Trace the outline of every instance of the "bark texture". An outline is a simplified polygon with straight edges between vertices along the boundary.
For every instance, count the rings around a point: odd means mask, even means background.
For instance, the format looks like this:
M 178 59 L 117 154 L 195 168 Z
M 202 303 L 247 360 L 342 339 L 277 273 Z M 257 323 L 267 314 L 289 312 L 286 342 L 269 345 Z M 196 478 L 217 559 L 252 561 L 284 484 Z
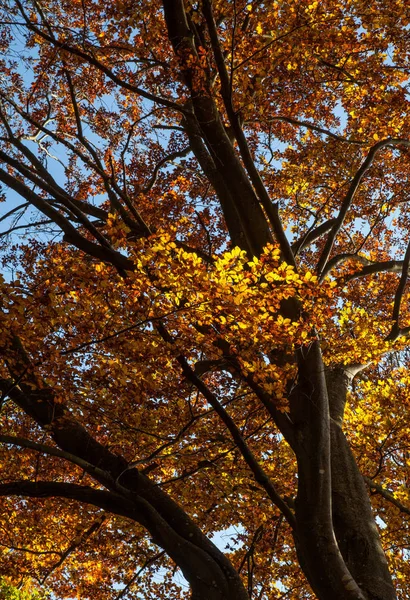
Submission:
M 247 376 L 236 369 L 236 376 L 249 386 L 272 416 L 296 455 L 298 470 L 298 491 L 294 506 L 294 540 L 300 564 L 318 600 L 395 600 L 396 596 L 362 476 L 342 430 L 344 410 L 349 381 L 345 368 L 325 369 L 318 339 L 296 351 L 297 380 L 289 395 L 290 415 L 279 413 L 271 399 Z M 12 343 L 13 356 L 9 364 L 10 380 L 0 380 L 0 388 L 42 428 L 47 428 L 59 448 L 84 461 L 88 473 L 106 489 L 98 492 L 78 486 L 65 488 L 39 482 L 31 486 L 24 482 L 16 482 L 7 488 L 0 486 L 0 494 L 35 496 L 56 496 L 60 494 L 97 505 L 137 521 L 147 529 L 154 540 L 180 567 L 192 590 L 192 600 L 249 600 L 249 596 L 236 570 L 228 559 L 202 532 L 181 506 L 144 474 L 97 442 L 60 402 L 56 404 L 52 390 L 34 378 L 32 366 L 17 338 Z M 182 0 L 162 0 L 168 36 L 180 68 L 180 79 L 186 87 L 188 97 L 181 123 L 192 151 L 220 202 L 231 242 L 245 250 L 250 258 L 261 254 L 263 248 L 275 239 L 280 245 L 283 260 L 295 265 L 295 259 L 281 227 L 277 208 L 272 205 L 254 164 L 238 116 L 233 109 L 226 85 L 210 0 L 203 1 L 210 42 L 222 85 L 222 94 L 233 137 L 228 135 L 223 118 L 212 95 L 211 75 L 205 71 L 200 82 L 188 56 L 198 57 L 197 33 L 190 23 Z M 97 239 L 91 243 L 55 209 L 16 178 L 3 171 L 0 179 L 44 213 L 64 231 L 66 240 L 85 253 L 111 264 L 122 273 L 133 268 L 132 260 Z M 331 229 L 328 246 L 323 256 L 323 269 L 330 253 L 335 233 L 343 220 L 342 215 L 338 221 L 327 223 L 321 230 L 302 240 L 298 247 Z M 283 315 L 299 318 L 298 300 L 290 299 L 282 307 Z M 204 392 L 193 378 L 192 371 L 181 359 L 182 374 L 188 373 L 199 392 Z M 282 359 L 272 354 L 271 361 Z M 263 472 L 257 482 L 264 482 Z

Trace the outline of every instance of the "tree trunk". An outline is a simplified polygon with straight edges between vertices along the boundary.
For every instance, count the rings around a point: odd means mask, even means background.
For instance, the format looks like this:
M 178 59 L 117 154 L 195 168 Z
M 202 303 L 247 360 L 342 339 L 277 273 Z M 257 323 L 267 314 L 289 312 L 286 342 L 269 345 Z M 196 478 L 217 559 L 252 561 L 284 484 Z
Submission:
M 368 600 L 394 600 L 396 596 L 372 511 L 368 494 L 362 475 L 358 468 L 354 457 L 342 430 L 343 415 L 349 381 L 349 377 L 343 369 L 335 369 L 327 372 L 327 384 L 329 392 L 331 423 L 332 502 L 333 522 L 338 544 L 347 566 Z
M 365 600 L 364 596 L 349 570 L 342 556 L 334 534 L 332 519 L 331 486 L 332 482 L 330 444 L 330 423 L 329 404 L 324 367 L 321 355 L 319 342 L 315 341 L 297 352 L 298 362 L 298 382 L 290 397 L 290 415 L 297 433 L 292 443 L 297 458 L 298 468 L 298 491 L 296 501 L 296 546 L 299 559 L 312 588 L 320 600 Z

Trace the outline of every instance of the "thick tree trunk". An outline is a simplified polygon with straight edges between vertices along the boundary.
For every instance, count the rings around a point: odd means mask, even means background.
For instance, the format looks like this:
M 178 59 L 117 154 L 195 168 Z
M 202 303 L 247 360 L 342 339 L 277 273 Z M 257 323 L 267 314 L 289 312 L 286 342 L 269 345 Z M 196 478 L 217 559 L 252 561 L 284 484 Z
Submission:
M 342 556 L 334 534 L 332 519 L 331 486 L 332 481 L 330 443 L 330 425 L 329 404 L 323 363 L 319 343 L 316 341 L 298 351 L 298 382 L 290 397 L 290 415 L 296 430 L 295 439 L 291 442 L 297 458 L 298 468 L 298 491 L 296 501 L 296 544 L 299 560 L 314 591 L 320 600 L 365 600 L 364 596 L 349 570 Z
M 395 600 L 396 596 L 376 525 L 364 481 L 342 430 L 343 415 L 349 381 L 348 375 L 343 368 L 326 371 L 326 382 L 324 382 L 325 369 L 318 350 L 313 351 L 311 346 L 299 359 L 299 381 L 291 400 L 291 415 L 297 429 L 296 441 L 293 445 L 298 461 L 298 492 L 296 504 L 297 535 L 295 540 L 300 563 L 311 585 L 319 600 L 351 599 L 382 600 Z M 329 484 L 331 488 L 331 498 L 327 496 Z
M 226 131 L 212 93 L 209 73 L 203 71 L 200 83 L 196 80 L 198 76 L 193 64 L 187 62 L 188 55 L 198 59 L 194 33 L 189 26 L 183 0 L 163 0 L 164 14 L 170 40 L 181 67 L 181 78 L 189 89 L 193 113 L 183 121 L 194 152 L 202 168 L 211 175 L 210 181 L 219 197 L 232 241 L 247 251 L 250 257 L 259 255 L 265 245 L 273 240 L 266 218 L 254 189 Z M 204 143 L 198 144 L 198 132 Z
M 335 422 L 331 425 L 332 485 L 333 523 L 338 544 L 348 568 L 368 600 L 394 600 L 396 596 L 385 556 L 381 544 L 365 484 L 342 430 Z
M 290 397 L 290 418 L 282 432 L 286 436 L 296 455 L 298 467 L 298 491 L 295 506 L 296 530 L 294 534 L 299 563 L 319 600 L 392 600 L 396 598 L 363 480 L 342 430 L 343 415 L 348 379 L 343 369 L 329 371 L 326 378 L 319 342 L 315 341 L 298 351 L 298 381 Z M 25 381 L 9 389 L 10 382 L 0 382 L 0 387 L 29 415 L 42 427 L 47 427 L 59 448 L 83 459 L 106 474 L 114 484 L 111 490 L 134 503 L 138 520 L 181 569 L 192 589 L 192 600 L 249 600 L 249 596 L 232 564 L 214 544 L 206 537 L 178 504 L 147 477 L 135 469 L 129 469 L 126 461 L 110 452 L 90 437 L 87 431 L 59 404 L 54 402 L 53 391 L 46 388 L 36 389 L 36 381 L 27 376 Z M 163 0 L 164 12 L 170 40 L 181 65 L 181 77 L 189 88 L 191 112 L 186 113 L 182 122 L 194 154 L 219 198 L 232 242 L 247 251 L 249 256 L 258 255 L 272 238 L 271 231 L 255 190 L 257 186 L 251 183 L 226 131 L 205 75 L 204 88 L 197 88 L 194 80 L 195 71 L 186 60 L 187 55 L 197 56 L 194 37 L 187 20 L 183 0 Z M 14 377 L 16 381 L 30 366 L 22 348 L 16 343 L 15 352 Z M 104 247 L 103 259 L 124 269 L 131 268 L 127 258 Z M 97 257 L 95 243 L 91 248 L 75 238 L 71 242 L 85 252 Z M 292 316 L 298 319 L 298 308 L 293 298 L 286 303 Z M 106 486 L 108 480 L 99 478 L 91 468 L 90 474 Z
M 327 372 L 327 385 L 329 393 L 331 421 L 332 502 L 333 522 L 338 544 L 347 566 L 368 600 L 394 600 L 396 596 L 372 511 L 368 494 L 364 481 L 341 427 L 349 382 L 349 378 L 344 369 L 340 368 Z

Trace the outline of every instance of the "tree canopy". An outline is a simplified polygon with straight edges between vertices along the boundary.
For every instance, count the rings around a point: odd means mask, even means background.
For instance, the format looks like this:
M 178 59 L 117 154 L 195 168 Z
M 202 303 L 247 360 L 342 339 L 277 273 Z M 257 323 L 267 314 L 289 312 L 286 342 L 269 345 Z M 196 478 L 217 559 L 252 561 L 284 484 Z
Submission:
M 56 598 L 238 600 L 311 599 L 328 600 L 389 600 L 410 598 L 409 536 L 410 394 L 410 312 L 409 105 L 410 11 L 401 0 L 287 0 L 270 2 L 230 0 L 117 0 L 105 3 L 92 0 L 3 0 L 0 9 L 0 177 L 1 187 L 0 378 L 0 569 L 7 583 L 1 584 L 12 599 L 27 590 L 52 591 Z

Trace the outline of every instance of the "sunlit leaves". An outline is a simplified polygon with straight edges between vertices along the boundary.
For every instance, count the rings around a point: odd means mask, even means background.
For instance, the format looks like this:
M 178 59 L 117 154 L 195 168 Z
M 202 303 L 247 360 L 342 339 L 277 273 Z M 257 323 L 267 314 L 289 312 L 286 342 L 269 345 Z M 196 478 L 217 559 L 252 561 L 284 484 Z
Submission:
M 215 58 L 201 3 L 185 1 L 188 35 L 175 51 L 166 33 L 162 3 L 124 0 L 112 3 L 48 0 L 40 4 L 5 2 L 2 7 L 1 60 L 1 167 L 63 217 L 90 243 L 99 244 L 100 254 L 81 253 L 57 227 L 18 243 L 26 225 L 26 209 L 5 219 L 15 235 L 10 246 L 4 245 L 5 278 L 0 281 L 2 377 L 19 370 L 11 347 L 17 335 L 29 357 L 31 385 L 52 388 L 56 405 L 64 405 L 102 445 L 136 464 L 182 505 L 208 536 L 236 526 L 235 541 L 229 540 L 227 554 L 263 600 L 279 596 L 311 597 L 296 562 L 291 533 L 252 476 L 225 427 L 205 398 L 181 373 L 180 355 L 221 402 L 282 494 L 293 499 L 297 484 L 295 458 L 252 389 L 257 386 L 282 413 L 289 410 L 289 394 L 298 383 L 294 351 L 320 340 L 326 367 L 368 366 L 356 379 L 343 425 L 364 473 L 384 483 L 403 503 L 408 503 L 408 360 L 406 335 L 389 342 L 395 296 L 410 228 L 408 150 L 402 145 L 384 147 L 365 174 L 337 231 L 326 275 L 317 272 L 317 262 L 355 176 L 375 143 L 390 138 L 408 139 L 408 13 L 399 0 L 372 3 L 353 0 L 268 2 L 213 2 L 215 27 L 229 90 L 223 90 L 223 71 Z M 101 519 L 100 512 L 68 502 L 3 500 L 1 520 L 2 566 L 17 584 L 20 577 L 52 584 L 58 597 L 112 598 L 114 586 L 129 587 L 129 598 L 180 598 L 187 595 L 173 578 L 174 566 L 138 526 L 120 519 Z M 216 184 L 219 177 L 228 188 L 235 181 L 219 161 L 218 149 L 228 147 L 235 160 L 244 160 L 232 128 L 230 109 L 245 133 L 250 151 L 295 252 L 295 266 L 286 263 L 278 245 L 270 244 L 255 258 L 230 242 Z M 59 460 L 1 444 L 2 477 L 44 478 L 97 485 L 79 468 Z M 384 543 L 404 597 L 408 594 L 408 526 L 396 509 L 374 493 L 371 498 L 382 524 Z M 1 413 L 2 432 L 53 444 L 47 433 L 6 398 Z M 216 145 L 204 133 L 207 122 L 199 109 L 209 102 L 227 132 Z M 396 326 L 410 327 L 409 290 L 405 288 Z M 129 268 L 115 268 L 105 259 L 101 248 L 123 253 Z M 188 135 L 187 118 L 197 114 L 199 127 Z M 391 272 L 371 271 L 371 266 L 391 261 Z M 366 277 L 355 278 L 362 267 L 370 269 Z M 90 522 L 101 525 L 87 537 Z M 167 329 L 168 337 L 159 335 L 159 325 Z M 332 223 L 315 237 L 314 231 Z

